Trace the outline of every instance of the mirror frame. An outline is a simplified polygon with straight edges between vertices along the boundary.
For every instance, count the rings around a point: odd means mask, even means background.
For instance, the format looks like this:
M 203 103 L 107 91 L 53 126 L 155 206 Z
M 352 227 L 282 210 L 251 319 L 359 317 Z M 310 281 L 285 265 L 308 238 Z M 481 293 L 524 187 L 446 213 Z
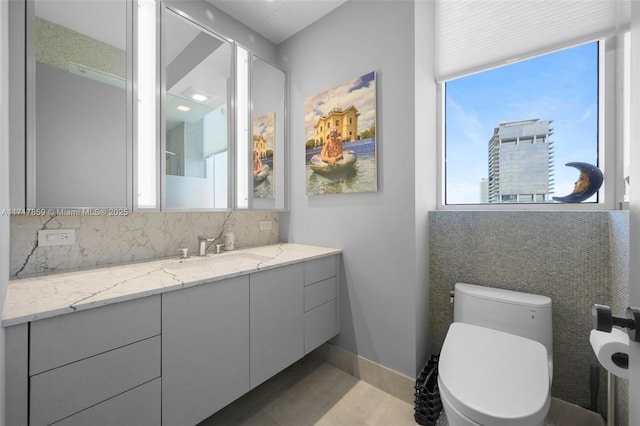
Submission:
M 152 67 L 154 71 L 153 88 L 147 87 L 143 90 L 139 81 L 139 67 L 136 62 L 143 60 L 138 53 L 142 54 L 142 50 L 139 45 L 139 38 L 146 36 L 140 32 L 140 20 L 148 16 L 140 17 L 141 0 L 134 0 L 133 28 L 134 32 L 133 43 L 134 66 L 132 74 L 134 94 L 133 95 L 134 105 L 132 109 L 133 115 L 133 184 L 133 210 L 137 212 L 159 212 L 161 196 L 160 173 L 160 164 L 161 154 L 159 133 L 160 129 L 160 89 L 161 25 L 161 2 L 154 0 L 144 0 L 153 3 L 154 9 L 153 13 L 154 19 L 153 23 L 148 26 L 153 27 L 153 34 L 147 36 L 154 40 L 153 59 Z M 140 118 L 142 114 L 139 108 L 139 102 L 145 101 L 139 98 L 148 94 L 147 91 L 153 91 L 152 99 L 153 111 L 147 112 L 148 115 L 153 117 L 153 137 L 149 139 L 153 145 L 153 167 L 146 179 L 152 179 L 152 183 L 148 183 L 148 187 L 152 188 L 153 194 L 146 194 L 141 197 L 147 200 L 148 205 L 140 207 L 140 182 L 142 178 L 140 168 L 141 146 Z

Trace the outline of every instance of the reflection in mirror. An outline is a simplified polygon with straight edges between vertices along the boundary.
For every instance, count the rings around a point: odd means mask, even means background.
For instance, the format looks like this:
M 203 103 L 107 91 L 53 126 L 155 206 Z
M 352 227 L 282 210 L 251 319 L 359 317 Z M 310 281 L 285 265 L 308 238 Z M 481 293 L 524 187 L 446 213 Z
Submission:
M 87 1 L 65 0 L 34 0 L 31 12 L 28 36 L 32 37 L 30 60 L 35 60 L 34 72 L 29 67 L 28 84 L 35 89 L 28 102 L 29 121 L 28 152 L 28 205 L 36 207 L 128 207 L 130 192 L 127 119 L 127 12 L 128 2 L 124 0 Z
M 166 9 L 164 16 L 163 46 L 165 75 L 163 76 L 166 93 L 164 100 L 165 137 L 165 209 L 217 209 L 229 207 L 228 177 L 229 123 L 229 86 L 231 79 L 231 47 L 229 42 L 220 39 L 173 11 Z
M 253 185 L 253 194 L 254 198 L 274 198 L 274 186 L 272 179 L 274 168 L 273 164 L 275 135 L 275 112 L 271 112 L 252 119 L 253 146 L 252 163 Z
M 269 209 L 280 210 L 285 209 L 285 121 L 286 77 L 283 71 L 253 55 L 251 71 L 251 91 L 252 111 L 251 115 L 253 172 L 252 191 L 252 209 Z

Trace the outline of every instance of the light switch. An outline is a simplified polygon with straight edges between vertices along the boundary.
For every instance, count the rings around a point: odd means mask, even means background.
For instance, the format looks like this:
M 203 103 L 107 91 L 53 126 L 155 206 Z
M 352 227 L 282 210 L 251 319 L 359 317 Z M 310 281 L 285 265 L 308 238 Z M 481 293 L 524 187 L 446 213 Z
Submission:
M 48 246 L 67 245 L 71 245 L 75 244 L 75 229 L 50 229 L 46 230 L 38 230 L 38 247 Z

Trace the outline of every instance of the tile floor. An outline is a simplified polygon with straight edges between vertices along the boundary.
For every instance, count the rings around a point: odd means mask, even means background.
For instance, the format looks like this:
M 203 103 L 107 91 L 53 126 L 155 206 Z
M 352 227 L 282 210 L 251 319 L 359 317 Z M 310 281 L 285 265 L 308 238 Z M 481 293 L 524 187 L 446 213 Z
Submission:
M 403 401 L 320 360 L 307 357 L 263 384 L 201 423 L 199 426 L 289 426 L 321 425 L 330 426 L 415 426 L 413 405 Z
M 309 355 L 202 422 L 197 426 L 412 426 L 418 425 L 413 418 L 414 406 L 383 391 L 325 362 L 321 355 Z M 546 420 L 546 426 L 602 426 L 606 424 L 601 416 L 577 406 L 552 398 L 551 408 Z M 438 426 L 447 426 L 446 417 L 438 420 Z

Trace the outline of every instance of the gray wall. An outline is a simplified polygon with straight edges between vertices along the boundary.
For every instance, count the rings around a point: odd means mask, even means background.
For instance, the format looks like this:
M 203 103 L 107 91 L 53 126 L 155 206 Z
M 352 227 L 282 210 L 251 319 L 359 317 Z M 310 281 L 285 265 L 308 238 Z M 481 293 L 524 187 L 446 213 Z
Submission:
M 290 95 L 290 212 L 281 215 L 281 240 L 331 246 L 344 249 L 344 272 L 340 297 L 341 332 L 334 343 L 350 351 L 412 377 L 421 369 L 428 356 L 428 326 L 427 211 L 435 207 L 436 132 L 435 89 L 433 74 L 433 3 L 406 1 L 350 1 L 278 46 L 279 65 L 288 70 Z M 305 157 L 304 102 L 307 97 L 374 70 L 377 80 L 377 115 L 378 193 L 312 196 L 305 195 Z
M 591 364 L 598 364 L 589 342 L 589 333 L 592 328 L 591 307 L 593 303 L 616 304 L 614 294 L 623 294 L 628 285 L 628 215 L 622 212 L 467 212 L 437 211 L 430 214 L 431 335 L 433 352 L 439 351 L 452 318 L 449 291 L 457 281 L 527 292 L 549 296 L 553 302 L 554 354 L 554 371 L 552 395 L 563 400 L 582 406 L 590 406 L 589 377 Z M 606 414 L 606 381 L 605 370 L 601 369 L 599 411 Z M 622 416 L 626 415 L 626 403 L 620 402 L 619 411 Z

